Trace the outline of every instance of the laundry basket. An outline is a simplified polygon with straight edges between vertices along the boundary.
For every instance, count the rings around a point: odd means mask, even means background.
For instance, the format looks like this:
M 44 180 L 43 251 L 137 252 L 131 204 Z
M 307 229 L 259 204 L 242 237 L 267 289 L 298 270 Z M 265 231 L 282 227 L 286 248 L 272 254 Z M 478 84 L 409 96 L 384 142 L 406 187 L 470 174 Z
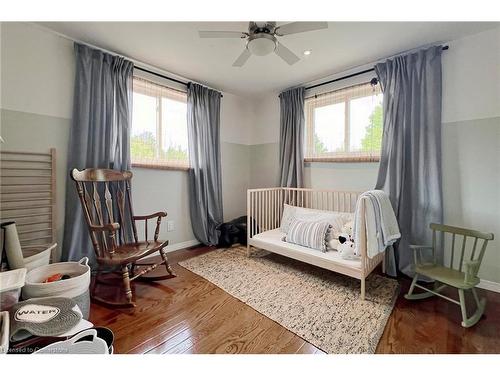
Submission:
M 90 302 L 89 288 L 91 277 L 91 271 L 88 265 L 88 258 L 84 257 L 78 262 L 61 262 L 35 268 L 27 273 L 25 283 L 22 292 L 22 299 L 50 297 L 64 297 L 73 299 L 77 304 L 82 312 L 83 318 L 87 319 L 89 314 Z M 43 283 L 50 275 L 58 274 L 69 275 L 70 279 L 61 280 L 47 283 Z

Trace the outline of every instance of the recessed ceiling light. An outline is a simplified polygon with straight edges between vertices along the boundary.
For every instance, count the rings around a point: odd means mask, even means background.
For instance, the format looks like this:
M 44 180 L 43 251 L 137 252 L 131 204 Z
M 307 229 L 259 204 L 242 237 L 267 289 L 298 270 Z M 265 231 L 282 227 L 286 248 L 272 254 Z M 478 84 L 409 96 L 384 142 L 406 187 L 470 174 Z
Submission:
M 313 52 L 310 50 L 304 50 L 303 53 L 306 57 L 307 56 L 311 54 Z

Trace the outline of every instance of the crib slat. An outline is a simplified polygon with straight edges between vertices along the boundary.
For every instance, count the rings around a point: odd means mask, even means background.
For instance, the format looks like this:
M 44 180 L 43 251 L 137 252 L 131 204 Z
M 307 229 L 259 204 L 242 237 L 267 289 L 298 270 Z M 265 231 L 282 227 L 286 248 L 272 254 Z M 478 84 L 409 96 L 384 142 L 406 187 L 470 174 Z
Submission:
M 267 230 L 271 229 L 270 226 L 270 212 L 271 208 L 270 201 L 270 191 L 267 191 L 266 194 L 266 228 Z
M 250 238 L 253 237 L 254 233 L 254 194 L 255 194 L 252 190 L 250 193 Z
M 281 219 L 283 212 L 283 206 L 285 203 L 293 206 L 331 211 L 350 212 L 354 212 L 360 192 L 342 192 L 331 190 L 292 188 L 271 188 L 269 189 L 250 189 L 248 197 L 249 201 L 247 210 L 250 217 L 249 222 L 249 235 L 251 237 L 265 230 L 270 230 L 278 228 L 281 223 Z
M 275 211 L 276 207 L 275 200 L 275 192 L 273 191 L 270 192 L 271 198 L 271 206 L 270 210 L 271 218 L 271 228 L 269 229 L 275 229 Z
M 263 199 L 263 192 L 260 192 L 259 195 L 259 223 L 260 221 L 259 228 L 260 226 L 259 232 L 263 232 L 264 230 L 263 225 L 264 227 L 263 220 L 263 214 L 264 210 Z

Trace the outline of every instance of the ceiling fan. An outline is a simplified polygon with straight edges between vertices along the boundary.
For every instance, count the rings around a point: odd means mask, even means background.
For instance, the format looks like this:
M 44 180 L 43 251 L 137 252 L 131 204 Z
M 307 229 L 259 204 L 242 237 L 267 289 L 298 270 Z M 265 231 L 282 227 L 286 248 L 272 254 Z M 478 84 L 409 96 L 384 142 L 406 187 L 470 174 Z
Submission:
M 328 28 L 328 22 L 294 22 L 278 26 L 273 22 L 266 22 L 249 22 L 248 32 L 228 31 L 199 31 L 200 38 L 235 38 L 246 39 L 246 48 L 232 65 L 235 67 L 242 67 L 252 54 L 258 56 L 264 56 L 274 52 L 291 66 L 300 60 L 298 56 L 278 41 L 278 37 L 305 32 Z

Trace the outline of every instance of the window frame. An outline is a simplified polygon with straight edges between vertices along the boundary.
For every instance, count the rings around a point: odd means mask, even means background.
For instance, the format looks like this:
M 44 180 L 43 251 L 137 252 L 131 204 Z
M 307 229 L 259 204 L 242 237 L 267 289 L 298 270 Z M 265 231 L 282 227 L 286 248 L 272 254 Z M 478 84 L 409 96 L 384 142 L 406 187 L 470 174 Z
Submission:
M 154 150 L 156 155 L 154 161 L 150 163 L 144 160 L 134 160 L 132 155 L 130 153 L 131 167 L 134 168 L 164 170 L 187 171 L 191 168 L 189 162 L 189 154 L 188 156 L 187 165 L 179 165 L 179 164 L 167 161 L 162 161 L 158 158 L 158 154 L 161 149 L 162 139 L 162 99 L 165 98 L 172 100 L 187 103 L 187 93 L 179 89 L 170 87 L 162 83 L 157 82 L 151 79 L 134 74 L 133 81 L 132 96 L 136 93 L 156 98 L 156 130 L 157 148 Z M 161 95 L 153 96 L 148 90 L 143 87 L 134 85 L 136 80 L 141 80 L 157 86 L 164 88 L 167 95 Z M 182 96 L 183 100 L 178 99 Z M 171 91 L 171 95 L 167 94 Z M 131 131 L 133 125 L 131 123 Z M 132 130 L 131 132 L 131 139 L 132 137 Z
M 314 147 L 314 110 L 320 108 L 340 103 L 344 103 L 344 149 L 349 150 L 350 146 L 350 109 L 351 101 L 355 99 L 368 97 L 360 92 L 356 93 L 349 90 L 357 86 L 364 86 L 370 84 L 370 82 L 366 82 L 319 94 L 314 95 L 305 99 L 304 108 L 305 124 L 304 155 L 304 162 L 312 163 L 313 162 L 354 162 L 358 163 L 373 162 L 380 162 L 380 151 L 377 155 L 369 152 L 365 154 L 353 152 L 349 155 L 350 151 L 346 151 L 342 154 L 335 155 L 335 152 L 330 152 L 320 156 L 310 156 Z M 320 105 L 311 104 L 319 97 L 327 97 L 326 101 Z M 377 95 L 383 94 L 378 84 L 375 89 Z M 308 120 L 313 122 L 312 126 L 308 124 Z M 328 96 L 332 97 L 328 100 Z

